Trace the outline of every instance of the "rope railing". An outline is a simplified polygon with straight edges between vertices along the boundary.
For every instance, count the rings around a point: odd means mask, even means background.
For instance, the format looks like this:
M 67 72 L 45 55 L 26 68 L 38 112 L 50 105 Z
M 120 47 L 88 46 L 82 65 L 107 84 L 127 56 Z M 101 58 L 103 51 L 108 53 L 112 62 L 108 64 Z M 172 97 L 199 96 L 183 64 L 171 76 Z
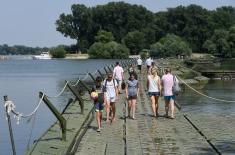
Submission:
M 198 91 L 189 85 L 183 80 L 178 76 L 177 77 L 181 82 L 182 80 L 183 85 L 184 84 L 192 90 L 200 95 L 213 100 L 224 102 L 231 103 L 235 103 L 235 101 L 221 99 L 209 96 Z
M 53 96 L 48 96 L 48 98 L 57 98 L 62 95 L 65 90 L 66 86 L 67 88 L 68 81 L 67 81 L 64 86 L 63 88 L 57 95 Z
M 9 100 L 7 101 L 5 101 L 4 106 L 7 110 L 7 112 L 8 114 L 13 113 L 13 114 L 17 121 L 17 125 L 18 123 L 19 125 L 21 118 L 27 118 L 32 116 L 36 113 L 42 102 L 43 98 L 45 95 L 44 93 L 42 97 L 40 100 L 34 110 L 30 113 L 26 115 L 22 114 L 24 113 L 16 112 L 15 109 L 16 107 L 13 102 Z

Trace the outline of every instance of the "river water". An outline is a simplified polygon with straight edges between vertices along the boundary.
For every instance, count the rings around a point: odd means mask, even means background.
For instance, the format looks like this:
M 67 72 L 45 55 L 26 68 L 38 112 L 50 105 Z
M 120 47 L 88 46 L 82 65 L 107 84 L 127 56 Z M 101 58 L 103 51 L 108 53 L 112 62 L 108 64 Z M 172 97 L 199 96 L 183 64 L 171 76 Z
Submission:
M 24 114 L 29 114 L 35 108 L 39 101 L 39 96 L 38 98 L 39 91 L 43 91 L 46 95 L 50 96 L 54 96 L 58 94 L 62 89 L 65 83 L 65 80 L 76 81 L 78 76 L 83 77 L 85 73 L 89 72 L 93 72 L 97 69 L 103 67 L 112 63 L 114 63 L 114 60 L 63 60 L 65 59 L 57 60 L 37 60 L 23 59 L 19 57 L 11 60 L 0 61 L 0 95 L 2 104 L 2 108 L 0 108 L 0 154 L 8 155 L 12 153 L 11 146 L 6 118 L 6 117 L 3 105 L 3 96 L 8 95 L 9 99 L 13 101 L 16 106 L 16 111 L 22 112 Z M 19 125 L 16 124 L 16 120 L 12 118 L 13 131 L 15 142 L 17 154 L 24 154 L 28 143 L 33 122 L 26 119 L 22 119 Z M 34 140 L 38 138 L 55 120 L 55 118 L 43 102 L 39 108 L 36 116 L 30 143 Z M 65 92 L 60 98 L 51 99 L 52 102 L 60 111 L 68 100 L 67 94 Z
M 194 91 L 188 89 L 183 93 L 177 97 L 177 101 L 182 107 L 182 111 L 186 113 L 193 113 L 198 114 L 203 113 L 207 113 L 228 114 L 235 114 L 235 103 L 224 102 L 211 99 L 200 95 Z M 202 90 L 198 90 L 202 93 L 208 96 L 219 99 L 231 101 L 235 101 L 235 80 L 224 81 L 220 80 L 212 80 L 208 82 L 208 83 Z

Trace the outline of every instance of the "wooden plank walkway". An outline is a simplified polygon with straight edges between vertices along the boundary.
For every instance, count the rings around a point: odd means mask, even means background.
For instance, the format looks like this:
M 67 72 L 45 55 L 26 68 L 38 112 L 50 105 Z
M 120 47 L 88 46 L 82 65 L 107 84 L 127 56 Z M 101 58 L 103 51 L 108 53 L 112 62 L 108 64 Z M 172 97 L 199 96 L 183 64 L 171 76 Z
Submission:
M 140 75 L 141 91 L 140 96 L 138 100 L 136 116 L 136 120 L 129 119 L 124 116 L 127 116 L 124 94 L 121 95 L 119 100 L 116 104 L 117 108 L 117 114 L 118 118 L 116 122 L 109 125 L 106 124 L 104 120 L 102 123 L 102 129 L 100 133 L 96 133 L 96 121 L 94 120 L 82 140 L 75 155 L 88 155 L 95 154 L 102 155 L 106 154 L 119 155 L 138 155 L 147 154 L 151 155 L 158 154 L 179 154 L 177 155 L 185 154 L 216 154 L 216 153 L 203 137 L 200 135 L 184 117 L 177 109 L 176 115 L 176 119 L 172 120 L 164 117 L 160 117 L 156 118 L 152 116 L 151 106 L 150 103 L 149 98 L 146 94 L 145 88 L 146 82 L 146 75 Z M 158 100 L 160 101 L 159 105 L 160 105 L 159 111 L 162 116 L 165 113 L 164 108 L 164 103 L 162 97 Z

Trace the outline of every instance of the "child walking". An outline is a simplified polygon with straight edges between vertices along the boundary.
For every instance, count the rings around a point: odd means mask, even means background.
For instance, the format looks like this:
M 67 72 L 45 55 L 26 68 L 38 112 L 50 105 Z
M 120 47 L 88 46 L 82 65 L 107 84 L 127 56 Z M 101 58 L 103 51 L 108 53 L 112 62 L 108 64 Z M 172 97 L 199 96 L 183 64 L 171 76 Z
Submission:
M 128 117 L 133 119 L 135 119 L 135 115 L 136 105 L 137 99 L 139 92 L 139 85 L 138 80 L 135 79 L 135 75 L 132 73 L 131 73 L 129 78 L 126 84 L 126 97 L 128 101 Z M 130 116 L 131 110 L 132 112 L 132 117 Z
M 102 89 L 102 78 L 98 76 L 96 79 L 96 83 L 94 87 L 92 88 L 91 95 L 92 100 L 93 98 L 96 113 L 96 117 L 97 125 L 98 125 L 97 132 L 100 132 L 101 130 L 101 124 L 102 116 L 102 112 L 104 108 L 103 103 L 104 105 L 104 95 Z

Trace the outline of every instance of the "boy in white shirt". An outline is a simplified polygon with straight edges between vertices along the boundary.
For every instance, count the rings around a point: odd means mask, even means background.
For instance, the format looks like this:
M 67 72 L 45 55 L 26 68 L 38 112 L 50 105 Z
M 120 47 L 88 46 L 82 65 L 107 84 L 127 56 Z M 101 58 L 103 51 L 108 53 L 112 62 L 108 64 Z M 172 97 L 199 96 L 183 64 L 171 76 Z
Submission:
M 109 118 L 110 106 L 112 109 L 112 120 L 114 123 L 115 119 L 115 114 L 116 110 L 115 103 L 118 98 L 118 85 L 116 80 L 114 78 L 113 80 L 113 75 L 112 73 L 108 73 L 107 79 L 104 80 L 102 85 L 103 85 L 104 96 L 104 100 L 106 105 L 106 122 L 109 123 Z

